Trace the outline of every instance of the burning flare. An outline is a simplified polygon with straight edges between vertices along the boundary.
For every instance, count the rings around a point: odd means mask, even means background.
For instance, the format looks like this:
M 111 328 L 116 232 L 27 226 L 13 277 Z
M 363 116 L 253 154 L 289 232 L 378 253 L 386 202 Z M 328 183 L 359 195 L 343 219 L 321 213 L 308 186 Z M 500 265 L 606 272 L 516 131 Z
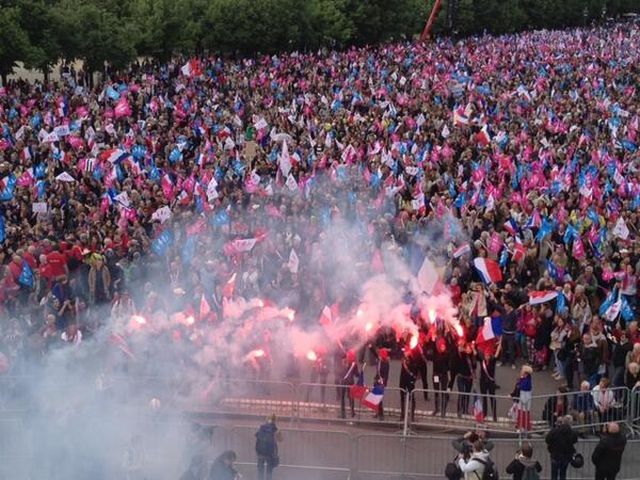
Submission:
M 409 346 L 412 350 L 416 348 L 418 344 L 418 334 L 413 334 L 410 340 Z
M 306 356 L 308 360 L 312 361 L 316 361 L 317 359 L 317 354 L 312 350 L 310 350 L 307 354 Z
M 144 325 L 148 322 L 147 321 L 144 317 L 137 315 L 135 315 L 130 319 L 139 325 Z

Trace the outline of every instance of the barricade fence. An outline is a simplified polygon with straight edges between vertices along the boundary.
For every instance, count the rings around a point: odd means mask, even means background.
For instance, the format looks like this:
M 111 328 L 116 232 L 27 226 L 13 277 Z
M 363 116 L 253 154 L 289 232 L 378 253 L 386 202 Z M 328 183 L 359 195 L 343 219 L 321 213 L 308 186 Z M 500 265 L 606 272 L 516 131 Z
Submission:
M 301 478 L 317 480 L 360 479 L 408 479 L 443 478 L 444 467 L 457 456 L 452 444 L 455 437 L 372 433 L 366 434 L 335 430 L 290 428 L 281 425 L 282 440 L 279 444 L 280 465 L 275 476 L 278 480 L 297 480 Z M 255 433 L 258 425 L 253 426 L 213 426 L 206 448 L 199 448 L 209 463 L 222 451 L 233 450 L 237 453 L 237 467 L 245 480 L 256 479 Z M 0 453 L 0 477 L 15 480 L 34 479 L 29 466 L 37 462 L 37 449 L 27 443 L 38 441 L 37 435 L 22 439 L 19 423 L 12 424 L 0 422 L 0 438 L 3 449 Z M 156 448 L 158 443 L 162 447 L 162 439 L 146 437 L 139 440 L 147 453 L 144 461 L 140 466 L 139 473 L 160 480 L 176 479 L 188 466 L 190 457 L 176 452 L 167 455 L 166 449 Z M 489 437 L 492 443 L 491 456 L 503 478 L 507 478 L 505 469 L 514 458 L 519 445 L 518 441 Z M 640 440 L 628 442 L 623 458 L 619 480 L 637 479 L 640 466 Z M 579 440 L 576 448 L 585 458 L 584 468 L 577 470 L 570 468 L 568 478 L 573 480 L 592 479 L 595 473 L 590 458 L 598 439 Z M 542 464 L 541 479 L 550 479 L 550 462 L 543 436 L 527 440 L 533 446 L 535 459 Z M 10 440 L 20 447 L 5 449 Z
M 572 415 L 584 433 L 595 433 L 608 421 L 621 422 L 632 433 L 640 432 L 640 388 L 611 388 L 607 397 L 611 402 L 604 411 L 598 411 L 592 391 L 532 396 L 525 406 L 508 395 L 496 395 L 490 392 L 467 392 L 455 390 L 417 389 L 410 392 L 394 387 L 386 387 L 382 402 L 382 410 L 361 399 L 355 400 L 351 409 L 350 386 L 318 383 L 298 383 L 270 380 L 234 379 L 222 377 L 211 378 L 207 384 L 194 385 L 181 376 L 153 377 L 120 377 L 96 378 L 95 387 L 97 394 L 109 395 L 135 407 L 169 408 L 175 410 L 221 414 L 240 414 L 264 416 L 274 413 L 287 419 L 292 423 L 309 420 L 357 422 L 372 422 L 402 426 L 406 434 L 412 428 L 439 427 L 466 429 L 477 427 L 482 416 L 482 428 L 490 431 L 515 432 L 518 410 L 527 409 L 531 422 L 529 433 L 543 433 L 554 423 L 554 412 Z M 26 409 L 18 393 L 28 382 L 28 377 L 2 376 L 0 380 L 0 412 L 15 412 Z M 133 390 L 150 392 L 146 398 L 137 398 L 129 393 Z M 554 407 L 559 403 L 565 406 L 559 410 Z

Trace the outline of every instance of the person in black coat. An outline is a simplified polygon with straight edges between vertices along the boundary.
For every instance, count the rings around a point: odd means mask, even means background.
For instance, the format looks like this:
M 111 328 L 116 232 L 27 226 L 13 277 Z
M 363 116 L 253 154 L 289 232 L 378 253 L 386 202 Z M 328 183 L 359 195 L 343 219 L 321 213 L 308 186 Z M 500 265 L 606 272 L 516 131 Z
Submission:
M 445 416 L 449 397 L 447 392 L 448 384 L 450 356 L 446 339 L 442 336 L 436 339 L 436 346 L 433 363 L 433 381 L 435 392 L 435 408 L 432 415 L 436 416 L 439 412 L 441 416 Z
M 388 382 L 390 370 L 389 354 L 389 350 L 385 348 L 381 348 L 378 352 L 378 359 L 376 375 L 374 379 L 374 384 L 380 384 L 386 388 Z M 382 420 L 384 419 L 384 415 L 383 402 L 380 402 L 377 413 L 377 417 Z
M 239 478 L 238 473 L 233 467 L 237 457 L 235 451 L 225 451 L 216 458 L 213 463 L 209 475 L 208 480 L 236 480 Z
M 608 423 L 605 427 L 605 432 L 592 454 L 592 462 L 595 466 L 596 470 L 595 480 L 615 480 L 621 466 L 622 456 L 626 446 L 626 438 L 620 431 L 619 425 L 615 423 Z
M 415 388 L 417 373 L 417 369 L 415 362 L 412 358 L 412 353 L 410 349 L 405 349 L 405 355 L 402 361 L 400 375 L 399 384 L 401 400 L 401 417 L 404 418 L 405 413 L 406 397 L 408 394 L 411 414 L 411 419 L 413 422 L 415 410 L 415 402 L 412 397 L 412 393 Z
M 507 466 L 506 471 L 509 474 L 513 476 L 513 480 L 522 480 L 525 473 L 529 470 L 533 470 L 539 474 L 542 470 L 541 464 L 533 458 L 533 447 L 529 444 L 524 444 L 521 449 L 516 455 L 515 459 Z
M 551 460 L 551 480 L 566 480 L 566 474 L 568 466 L 575 451 L 575 445 L 578 439 L 576 432 L 571 428 L 572 416 L 565 416 L 558 420 L 557 424 L 554 428 L 550 430 L 545 439 Z
M 458 417 L 469 414 L 470 395 L 472 388 L 475 375 L 476 363 L 471 344 L 468 343 L 458 346 L 456 353 L 452 355 L 452 364 L 451 377 L 449 383 L 451 389 L 455 380 L 457 380 L 457 385 L 459 394 L 457 401 L 457 413 Z
M 360 373 L 355 352 L 351 350 L 347 352 L 346 356 L 343 360 L 341 376 L 341 392 L 340 396 L 341 406 L 341 418 L 346 418 L 346 399 L 349 398 L 351 417 L 355 417 L 355 402 L 350 393 L 350 386 L 355 385 L 360 377 Z

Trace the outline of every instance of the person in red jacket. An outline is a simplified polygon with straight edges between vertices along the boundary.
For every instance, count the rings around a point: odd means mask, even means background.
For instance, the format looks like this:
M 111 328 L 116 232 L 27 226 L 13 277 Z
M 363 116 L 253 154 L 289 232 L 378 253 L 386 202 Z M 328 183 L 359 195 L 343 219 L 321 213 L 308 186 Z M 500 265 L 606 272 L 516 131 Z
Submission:
M 58 245 L 53 243 L 52 247 L 52 251 L 46 255 L 46 262 L 50 269 L 50 273 L 53 279 L 68 275 L 67 259 L 66 255 L 58 250 Z

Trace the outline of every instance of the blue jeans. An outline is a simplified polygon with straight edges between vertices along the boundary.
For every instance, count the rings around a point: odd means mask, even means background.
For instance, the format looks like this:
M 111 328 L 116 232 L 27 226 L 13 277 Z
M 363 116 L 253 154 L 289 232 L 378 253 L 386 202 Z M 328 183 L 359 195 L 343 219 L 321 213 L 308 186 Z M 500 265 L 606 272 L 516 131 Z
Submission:
M 560 461 L 552 460 L 551 463 L 551 480 L 566 480 L 566 476 L 569 463 L 568 459 Z

